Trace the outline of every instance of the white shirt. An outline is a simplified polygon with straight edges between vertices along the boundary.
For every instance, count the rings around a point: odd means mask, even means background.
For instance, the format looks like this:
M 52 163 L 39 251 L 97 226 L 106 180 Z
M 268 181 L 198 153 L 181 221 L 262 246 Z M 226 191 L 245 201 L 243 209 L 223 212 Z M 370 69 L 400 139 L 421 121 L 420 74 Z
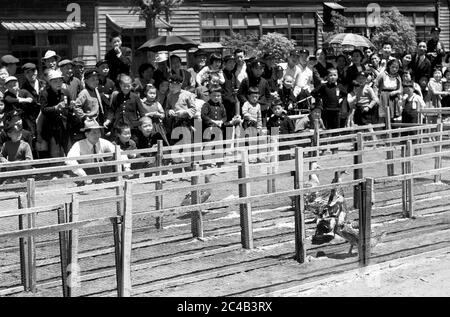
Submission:
M 295 84 L 294 92 L 294 96 L 298 96 L 298 95 L 302 89 L 306 89 L 309 93 L 314 89 L 313 78 L 313 71 L 308 67 L 307 66 L 303 67 L 302 65 L 298 65 L 299 72 Z
M 245 63 L 241 66 L 242 67 L 237 66 L 236 71 L 235 73 L 238 87 L 239 87 L 244 79 L 248 77 L 247 72 L 247 67 Z
M 67 156 L 68 158 L 94 154 L 94 145 L 87 140 L 86 138 L 75 143 L 71 148 Z M 97 154 L 110 153 L 115 153 L 116 147 L 112 143 L 107 140 L 100 138 L 98 142 L 95 145 Z M 85 159 L 65 161 L 68 166 L 77 166 L 78 164 L 93 163 L 96 161 L 92 158 L 86 157 Z M 75 174 L 81 177 L 87 176 L 86 172 L 81 168 L 79 168 L 73 171 Z M 128 159 L 127 155 L 121 155 L 121 160 L 126 160 Z M 125 168 L 130 168 L 130 163 L 124 165 Z M 97 159 L 98 161 L 102 161 L 104 159 Z

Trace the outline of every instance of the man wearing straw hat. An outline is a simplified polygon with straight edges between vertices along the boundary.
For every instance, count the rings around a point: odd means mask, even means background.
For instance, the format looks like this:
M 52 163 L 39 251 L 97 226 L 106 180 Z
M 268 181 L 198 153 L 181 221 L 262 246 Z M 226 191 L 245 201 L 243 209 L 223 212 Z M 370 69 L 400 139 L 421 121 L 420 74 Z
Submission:
M 45 65 L 45 69 L 49 69 L 56 70 L 58 67 L 58 62 L 61 61 L 61 57 L 58 55 L 57 55 L 55 51 L 49 50 L 44 54 L 44 56 L 42 59 L 43 64 Z
M 102 138 L 101 137 L 103 126 L 99 125 L 97 121 L 93 119 L 86 119 L 81 132 L 84 132 L 86 138 L 75 143 L 71 148 L 66 158 L 71 158 L 83 156 L 88 156 L 84 159 L 78 160 L 70 160 L 66 161 L 67 165 L 75 167 L 79 164 L 92 163 L 100 163 L 106 160 L 110 160 L 113 158 L 102 159 L 104 158 L 92 158 L 87 155 L 92 155 L 108 153 L 115 153 L 116 147 L 109 141 Z M 113 172 L 113 166 L 86 168 L 85 169 L 79 168 L 74 169 L 73 173 L 80 177 L 84 177 L 88 175 L 93 175 Z M 125 171 L 130 171 L 130 164 L 124 164 Z M 92 184 L 93 180 L 85 180 L 83 184 Z M 127 155 L 121 155 L 121 160 L 128 160 Z

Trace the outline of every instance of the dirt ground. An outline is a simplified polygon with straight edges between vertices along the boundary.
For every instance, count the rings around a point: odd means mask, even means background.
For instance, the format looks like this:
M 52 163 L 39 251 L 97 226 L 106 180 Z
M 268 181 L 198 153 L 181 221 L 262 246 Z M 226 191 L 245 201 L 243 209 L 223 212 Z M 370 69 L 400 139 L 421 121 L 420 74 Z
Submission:
M 450 249 L 445 250 L 441 250 L 402 261 L 394 261 L 384 267 L 375 266 L 362 269 L 350 274 L 343 274 L 323 282 L 316 286 L 310 290 L 290 293 L 289 296 L 297 296 L 320 297 L 324 296 L 339 297 L 357 296 L 384 297 L 431 297 L 450 296 Z

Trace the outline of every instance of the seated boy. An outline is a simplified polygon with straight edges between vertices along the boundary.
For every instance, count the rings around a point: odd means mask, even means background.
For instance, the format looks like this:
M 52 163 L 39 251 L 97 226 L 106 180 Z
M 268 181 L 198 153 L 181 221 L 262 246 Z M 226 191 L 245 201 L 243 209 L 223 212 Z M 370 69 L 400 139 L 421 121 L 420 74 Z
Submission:
M 309 114 L 309 115 L 297 120 L 295 124 L 295 132 L 307 132 L 307 130 L 314 130 L 314 122 L 317 118 L 319 125 L 319 129 L 325 130 L 325 127 L 322 119 L 321 118 L 321 108 L 317 107 L 316 106 Z
M 273 100 L 271 109 L 273 113 L 268 120 L 267 125 L 268 135 L 288 134 L 293 134 L 295 131 L 295 127 L 293 122 L 287 115 L 283 107 L 281 100 Z M 290 154 L 283 154 L 279 156 L 280 160 L 285 160 L 290 159 Z M 291 146 L 280 146 L 278 150 L 283 151 L 288 150 Z
M 0 163 L 3 163 L 19 161 L 33 160 L 31 148 L 29 144 L 21 139 L 22 137 L 22 125 L 17 123 L 11 123 L 5 130 L 10 140 L 6 141 L 3 145 L 0 152 Z M 10 177 L 7 179 L 13 183 L 25 181 L 24 177 L 17 178 Z M 22 166 L 20 167 L 7 168 L 6 170 L 12 171 L 13 170 L 27 169 L 31 166 Z

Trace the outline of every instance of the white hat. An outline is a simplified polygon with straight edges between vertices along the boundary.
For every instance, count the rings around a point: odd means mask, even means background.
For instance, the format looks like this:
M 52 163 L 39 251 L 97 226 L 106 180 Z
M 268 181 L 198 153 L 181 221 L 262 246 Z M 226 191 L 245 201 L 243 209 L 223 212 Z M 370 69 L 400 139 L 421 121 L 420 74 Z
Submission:
M 48 80 L 49 81 L 54 79 L 63 78 L 63 76 L 61 72 L 62 71 L 56 70 L 51 70 L 49 71 L 47 76 Z
M 155 63 L 159 63 L 164 62 L 168 60 L 168 54 L 165 52 L 160 52 L 156 54 L 155 59 Z
M 18 81 L 18 80 L 17 78 L 13 76 L 10 76 L 5 79 L 5 84 L 6 84 L 11 81 Z
M 58 63 L 61 59 L 62 58 L 58 55 L 57 55 L 55 51 L 49 50 L 45 53 L 45 54 L 43 58 L 42 59 L 43 61 L 49 59 L 53 57 L 55 57 Z

